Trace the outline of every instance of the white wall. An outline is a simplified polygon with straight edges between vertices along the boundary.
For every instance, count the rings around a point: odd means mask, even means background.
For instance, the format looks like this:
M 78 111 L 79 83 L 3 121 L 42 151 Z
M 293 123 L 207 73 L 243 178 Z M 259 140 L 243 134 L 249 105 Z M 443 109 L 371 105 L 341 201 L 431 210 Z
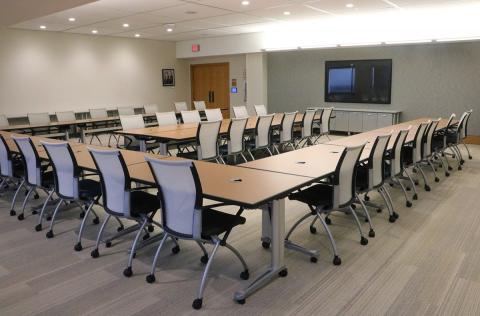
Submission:
M 137 39 L 127 39 L 102 36 L 79 35 L 48 32 L 0 29 L 0 112 L 10 116 L 22 116 L 29 112 L 54 112 L 60 110 L 71 110 L 80 111 L 95 107 L 140 106 L 146 104 L 156 103 L 166 110 L 172 108 L 174 101 L 188 99 L 190 87 L 188 62 L 176 59 L 176 43 Z M 161 77 L 162 68 L 176 68 L 176 87 L 163 87 Z
M 325 60 L 386 59 L 393 59 L 392 88 L 392 105 L 385 105 L 332 103 L 327 104 L 337 107 L 397 109 L 402 111 L 401 120 L 405 121 L 424 116 L 435 117 L 447 117 L 453 112 L 460 116 L 463 111 L 474 108 L 474 112 L 469 123 L 469 132 L 480 136 L 480 43 L 460 43 L 399 46 L 393 47 L 349 48 L 268 53 L 268 89 L 269 111 L 274 112 L 301 110 L 311 106 L 321 106 L 325 104 L 324 100 Z
M 246 59 L 246 67 L 247 89 L 247 103 L 250 107 L 249 111 L 250 111 L 252 115 L 256 113 L 252 109 L 253 105 L 264 105 L 268 108 L 268 93 L 267 88 L 268 84 L 267 67 L 267 53 L 252 53 L 245 55 Z

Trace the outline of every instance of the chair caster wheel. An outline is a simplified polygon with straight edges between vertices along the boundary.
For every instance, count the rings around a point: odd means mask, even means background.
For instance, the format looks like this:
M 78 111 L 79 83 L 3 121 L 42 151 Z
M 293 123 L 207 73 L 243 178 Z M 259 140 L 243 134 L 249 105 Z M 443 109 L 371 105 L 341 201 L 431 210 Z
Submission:
M 192 307 L 197 310 L 201 308 L 202 306 L 203 300 L 201 299 L 195 299 L 192 304 Z
M 236 302 L 241 305 L 244 305 L 246 302 L 246 300 L 244 299 L 237 299 Z
M 450 166 L 448 166 L 448 170 L 450 171 L 454 169 Z
M 375 231 L 372 229 L 370 229 L 369 234 L 368 233 L 369 237 L 374 238 L 375 236 Z
M 37 194 L 35 194 L 34 197 L 35 200 L 39 199 L 39 195 Z
M 177 244 L 177 246 L 173 247 L 171 250 L 173 254 L 178 254 L 180 252 L 180 248 Z
M 24 214 L 22 213 L 18 215 L 17 219 L 20 221 L 24 220 Z
M 91 251 L 91 257 L 93 258 L 97 258 L 99 257 L 99 253 L 98 249 L 95 249 Z
M 85 211 L 83 211 L 79 214 L 79 218 L 82 219 L 85 217 Z
M 38 213 L 38 211 L 36 210 L 34 210 L 30 213 L 33 215 L 37 215 Z
M 98 225 L 100 222 L 99 218 L 97 217 L 95 217 L 92 222 L 93 222 L 94 225 Z
M 365 218 L 364 220 L 367 224 L 369 222 L 368 218 Z
M 390 223 L 394 223 L 396 220 L 395 216 L 391 215 L 389 217 L 389 221 Z
M 315 263 L 319 262 L 317 261 L 319 260 L 315 257 L 310 257 L 310 262 Z
M 148 228 L 148 232 L 154 232 L 154 226 L 153 225 L 149 225 Z
M 437 176 L 435 179 L 435 182 L 439 182 L 440 180 Z
M 325 218 L 325 222 L 327 225 L 331 225 L 332 223 L 331 219 L 328 217 Z
M 243 280 L 248 280 L 250 275 L 249 276 L 249 271 L 247 270 L 244 271 L 240 273 L 240 278 Z
M 269 249 L 270 247 L 270 242 L 263 241 L 262 243 L 262 247 L 265 249 Z
M 52 230 L 51 230 L 46 233 L 46 237 L 49 238 L 49 239 L 54 237 L 54 234 Z
M 418 195 L 416 194 L 414 194 L 413 197 L 414 200 L 418 200 Z
M 38 232 L 42 230 L 42 225 L 40 224 L 38 224 L 35 226 L 35 230 Z
M 124 230 L 124 226 L 120 226 L 117 228 L 117 232 L 120 232 Z
M 411 207 L 412 206 L 412 202 L 411 201 L 407 201 L 406 204 L 407 207 Z
M 111 248 L 112 247 L 112 243 L 113 242 L 109 241 L 105 243 L 105 247 L 107 248 Z
M 418 181 L 413 182 L 416 183 L 414 184 L 418 186 L 419 184 L 419 182 Z
M 447 177 L 451 176 L 450 175 L 450 173 L 446 172 L 445 175 Z
M 406 191 L 411 191 L 411 189 L 408 185 L 406 188 Z
M 146 240 L 150 238 L 150 234 L 146 233 L 142 238 L 144 240 Z
M 14 210 L 10 210 L 10 216 L 15 216 L 16 215 L 16 211 Z
M 364 196 L 364 201 L 370 201 L 370 197 L 368 196 Z
M 154 283 L 156 279 L 155 276 L 156 275 L 150 274 L 146 276 L 146 282 L 152 284 L 150 283 Z
M 397 219 L 399 218 L 399 214 L 395 212 L 393 212 L 393 216 Z
M 425 191 L 430 192 L 428 191 L 432 191 L 431 190 L 430 186 L 426 185 L 425 184 L 424 190 L 425 188 Z
M 205 255 L 200 258 L 201 263 L 206 264 L 208 261 L 209 260 L 208 255 Z
M 470 159 L 468 160 L 472 160 L 472 156 L 467 157 Z
M 462 159 L 460 162 L 461 165 L 463 165 L 465 161 Z
M 127 267 L 123 272 L 123 275 L 126 277 L 131 277 L 133 274 L 132 268 L 131 267 Z
M 77 251 L 81 251 L 83 248 L 81 243 L 79 242 L 74 246 L 74 250 Z
M 285 270 L 281 270 L 279 273 L 279 276 L 282 277 L 286 277 L 288 275 L 288 271 L 287 269 L 283 269 Z
M 336 266 L 341 265 L 341 260 L 339 256 L 335 255 L 333 260 L 333 264 L 336 265 Z
M 393 187 L 395 185 L 393 183 L 389 183 L 390 187 Z
M 317 230 L 314 226 L 310 226 L 310 230 L 311 234 L 316 234 Z
M 381 207 L 380 209 L 379 207 L 376 211 L 378 212 L 376 213 L 381 213 L 382 211 Z
M 367 245 L 368 243 L 368 239 L 364 237 L 361 237 L 361 239 L 360 244 L 363 245 Z

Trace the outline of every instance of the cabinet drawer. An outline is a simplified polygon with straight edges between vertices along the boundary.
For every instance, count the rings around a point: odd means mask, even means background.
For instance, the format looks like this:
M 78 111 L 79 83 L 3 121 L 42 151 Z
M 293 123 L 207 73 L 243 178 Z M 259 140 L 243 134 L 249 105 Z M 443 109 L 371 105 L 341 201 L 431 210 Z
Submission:
M 377 124 L 378 116 L 380 114 L 374 113 L 363 113 L 363 131 L 368 131 L 373 130 L 377 128 Z
M 378 116 L 377 123 L 377 127 L 379 128 L 389 126 L 393 124 L 393 114 L 385 113 L 379 113 Z
M 348 123 L 348 127 L 350 132 L 362 132 L 363 128 L 363 113 L 361 112 L 349 112 L 348 114 L 349 118 Z

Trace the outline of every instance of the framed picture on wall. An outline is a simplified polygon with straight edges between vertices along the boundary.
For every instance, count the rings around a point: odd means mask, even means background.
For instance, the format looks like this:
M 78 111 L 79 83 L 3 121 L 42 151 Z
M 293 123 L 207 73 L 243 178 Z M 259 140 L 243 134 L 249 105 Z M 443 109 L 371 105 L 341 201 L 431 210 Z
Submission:
M 162 69 L 162 78 L 163 86 L 175 86 L 175 70 L 173 69 Z

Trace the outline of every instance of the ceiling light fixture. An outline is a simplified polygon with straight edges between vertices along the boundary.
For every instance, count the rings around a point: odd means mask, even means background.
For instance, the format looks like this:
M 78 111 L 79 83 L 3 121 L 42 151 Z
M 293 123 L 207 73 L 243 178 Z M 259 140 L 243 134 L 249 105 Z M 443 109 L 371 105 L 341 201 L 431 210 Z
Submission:
M 170 27 L 165 30 L 168 32 L 173 32 L 173 28 Z
M 74 17 L 70 17 L 68 20 L 68 21 L 73 22 L 77 21 L 76 20 Z
M 141 37 L 141 35 L 137 33 L 133 36 L 135 36 L 137 38 Z
M 286 16 L 288 16 L 292 13 L 289 11 L 285 11 L 282 13 Z
M 40 25 L 40 29 L 46 29 L 46 26 L 44 25 Z
M 353 8 L 354 6 L 354 4 L 350 3 L 349 3 L 345 5 L 347 8 Z
M 123 26 L 124 28 L 128 28 L 130 25 L 128 23 L 124 23 Z
M 92 34 L 96 34 L 99 32 L 96 30 L 92 30 L 91 32 Z
M 250 2 L 249 1 L 245 0 L 240 3 L 244 6 L 246 6 L 250 4 Z

